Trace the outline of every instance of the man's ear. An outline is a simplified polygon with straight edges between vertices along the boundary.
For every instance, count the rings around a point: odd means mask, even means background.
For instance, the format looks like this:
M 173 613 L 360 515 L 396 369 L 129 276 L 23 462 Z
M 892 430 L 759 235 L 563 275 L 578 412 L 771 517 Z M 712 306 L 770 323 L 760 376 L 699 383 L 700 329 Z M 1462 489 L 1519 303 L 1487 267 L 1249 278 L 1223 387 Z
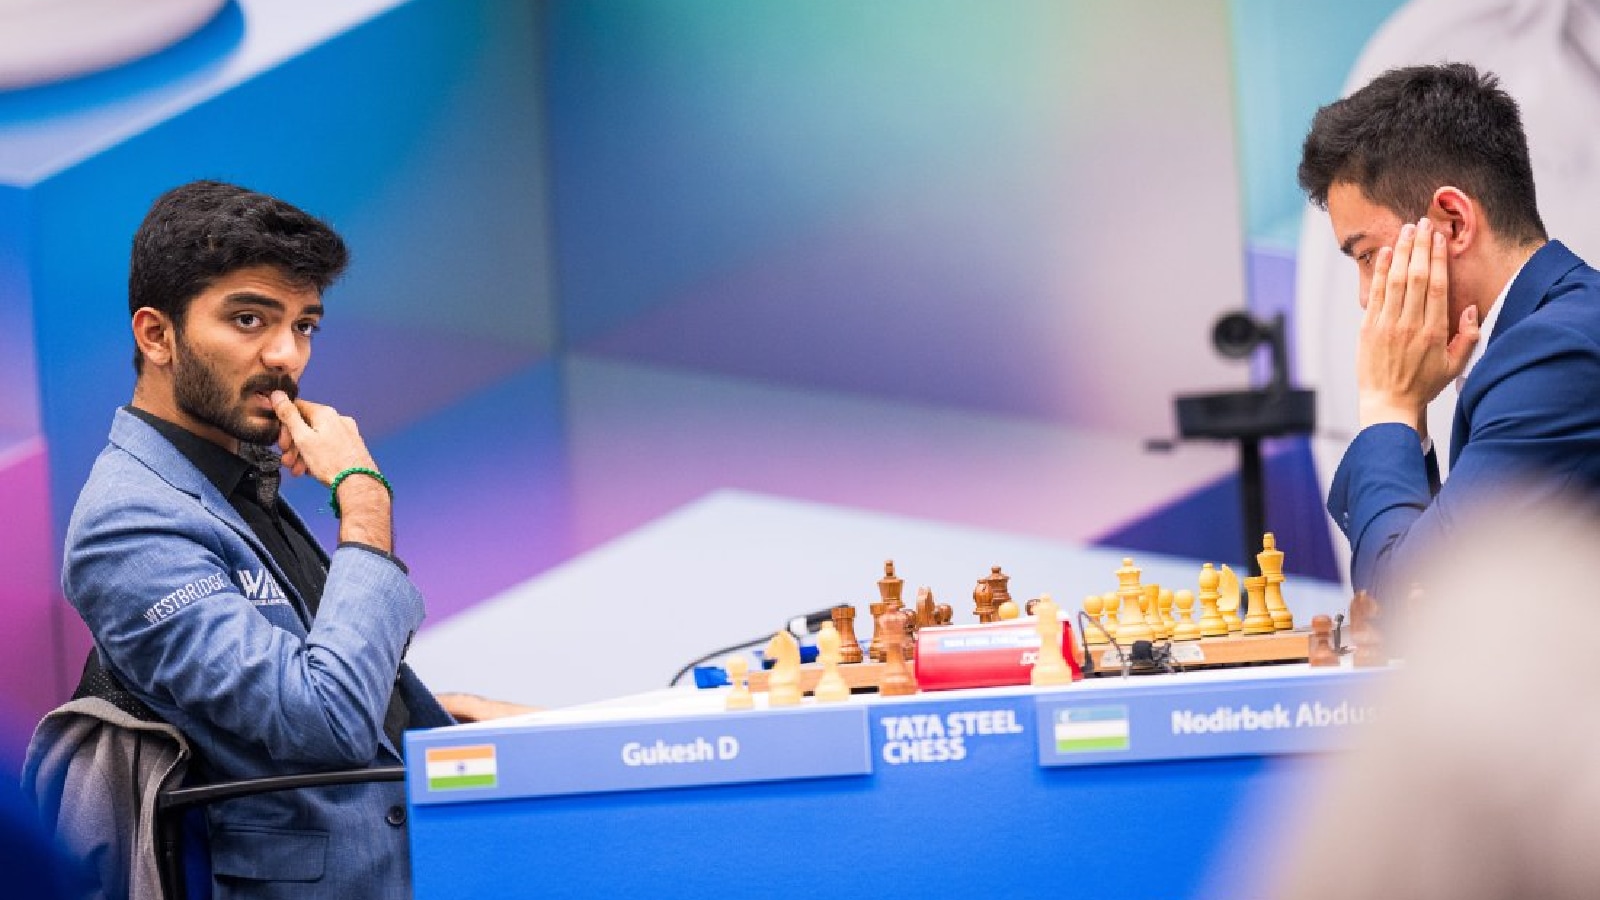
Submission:
M 147 364 L 159 366 L 170 365 L 175 351 L 176 331 L 171 320 L 165 313 L 150 307 L 142 307 L 133 314 L 131 325 L 135 342 Z
M 1435 191 L 1428 213 L 1435 223 L 1438 232 L 1445 235 L 1450 257 L 1458 256 L 1480 238 L 1480 230 L 1484 225 L 1479 207 L 1463 190 L 1446 184 Z

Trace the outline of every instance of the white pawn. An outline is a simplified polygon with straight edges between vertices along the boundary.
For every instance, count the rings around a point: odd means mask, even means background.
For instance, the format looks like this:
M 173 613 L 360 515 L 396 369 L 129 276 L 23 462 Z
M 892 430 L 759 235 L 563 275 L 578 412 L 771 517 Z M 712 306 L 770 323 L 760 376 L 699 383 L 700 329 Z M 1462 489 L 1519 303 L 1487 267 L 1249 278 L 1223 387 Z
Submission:
M 1199 625 L 1203 637 L 1226 637 L 1229 632 L 1228 622 L 1222 615 L 1218 606 L 1220 574 L 1215 569 L 1212 563 L 1204 563 L 1199 579 L 1201 615 Z
M 727 661 L 726 668 L 732 685 L 725 702 L 725 708 L 729 710 L 745 710 L 753 708 L 753 699 L 748 682 L 748 674 L 749 664 L 743 655 L 735 655 Z
M 1179 618 L 1174 626 L 1172 640 L 1179 641 L 1199 640 L 1202 636 L 1201 627 L 1193 621 L 1193 608 L 1195 600 L 1193 592 L 1186 589 L 1182 589 L 1175 592 L 1174 603 L 1179 612 Z
M 1083 608 L 1091 623 L 1085 630 L 1084 638 L 1089 645 L 1098 645 L 1107 643 L 1107 636 L 1096 626 L 1100 624 L 1101 615 L 1104 609 L 1104 601 L 1100 595 L 1089 594 L 1083 602 Z

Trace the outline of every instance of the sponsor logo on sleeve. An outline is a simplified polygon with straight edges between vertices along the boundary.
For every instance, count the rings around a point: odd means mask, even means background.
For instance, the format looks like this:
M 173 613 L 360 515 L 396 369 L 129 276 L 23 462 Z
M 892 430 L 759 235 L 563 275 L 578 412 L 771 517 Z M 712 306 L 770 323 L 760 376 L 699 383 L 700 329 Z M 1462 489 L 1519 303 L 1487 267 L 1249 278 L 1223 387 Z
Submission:
M 222 590 L 227 586 L 226 578 L 219 572 L 184 585 L 162 597 L 143 612 L 143 616 L 150 625 L 159 624 L 195 602 Z
M 240 588 L 243 594 L 257 606 L 288 605 L 288 598 L 266 568 L 260 568 L 253 571 L 244 569 L 237 570 Z

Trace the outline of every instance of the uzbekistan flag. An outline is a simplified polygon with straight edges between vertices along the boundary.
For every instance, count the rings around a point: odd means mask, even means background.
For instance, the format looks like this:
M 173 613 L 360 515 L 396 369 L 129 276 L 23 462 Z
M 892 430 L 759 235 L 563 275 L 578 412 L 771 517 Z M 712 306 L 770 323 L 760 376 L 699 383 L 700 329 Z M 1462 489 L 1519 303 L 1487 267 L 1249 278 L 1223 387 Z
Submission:
M 1130 730 L 1126 705 L 1110 705 L 1105 706 L 1065 708 L 1057 711 L 1054 729 L 1057 753 L 1116 751 L 1129 749 L 1130 744 Z
M 497 783 L 497 772 L 495 746 L 491 744 L 426 749 L 425 758 L 429 791 L 471 788 L 494 788 Z

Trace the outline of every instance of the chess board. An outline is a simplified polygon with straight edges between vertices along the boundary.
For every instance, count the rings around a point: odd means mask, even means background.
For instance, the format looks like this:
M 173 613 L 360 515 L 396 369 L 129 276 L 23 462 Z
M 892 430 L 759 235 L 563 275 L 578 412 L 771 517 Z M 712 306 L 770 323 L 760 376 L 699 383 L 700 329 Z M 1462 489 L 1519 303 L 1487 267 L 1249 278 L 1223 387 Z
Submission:
M 1062 623 L 1086 630 L 1090 642 L 1085 654 L 1081 634 L 1070 634 L 1071 649 L 1086 675 L 1121 675 L 1125 669 L 1123 654 L 1149 640 L 1157 664 L 1128 667 L 1141 673 L 1306 662 L 1319 666 L 1337 665 L 1338 657 L 1330 642 L 1329 616 L 1313 616 L 1312 629 L 1296 627 L 1282 592 L 1284 554 L 1271 533 L 1266 533 L 1257 560 L 1263 575 L 1239 579 L 1227 565 L 1204 564 L 1198 574 L 1198 595 L 1187 587 L 1175 590 L 1140 582 L 1141 570 L 1127 557 L 1115 572 L 1117 590 L 1086 596 L 1081 614 L 1063 616 Z M 902 599 L 905 582 L 889 559 L 877 584 L 880 600 L 870 605 L 871 641 L 854 633 L 855 608 L 845 605 L 834 608 L 829 640 L 850 650 L 858 663 L 835 654 L 840 675 L 853 694 L 881 689 L 888 674 L 893 692 L 900 693 L 905 675 L 893 676 L 892 665 L 903 656 L 912 666 L 915 652 L 945 651 L 944 643 L 925 644 L 921 637 L 951 622 L 952 607 L 934 603 L 929 588 L 920 588 L 915 608 L 907 608 Z M 1044 602 L 1057 609 L 1047 593 L 1022 605 L 1011 599 L 1008 575 L 997 565 L 976 581 L 973 612 L 979 631 L 1034 612 L 1034 604 Z M 957 675 L 952 684 L 946 671 L 949 659 L 942 653 L 938 688 L 1017 683 L 1005 680 L 959 682 L 974 663 L 976 643 L 1017 648 L 1021 645 L 975 634 L 956 643 Z M 796 702 L 786 673 L 795 671 L 801 694 L 812 694 L 825 671 L 821 659 L 817 664 L 784 666 L 786 703 Z M 774 681 L 770 673 L 759 669 L 748 674 L 748 690 L 765 692 Z M 884 623 L 894 626 L 896 647 L 905 636 L 904 650 L 885 660 Z M 1369 664 L 1381 663 L 1377 633 L 1364 634 L 1375 653 Z M 1366 608 L 1352 604 L 1352 625 L 1371 616 L 1355 616 Z M 1116 645 L 1105 639 L 1112 631 L 1122 636 Z M 833 681 L 828 692 L 845 696 Z M 1220 636 L 1199 637 L 1206 631 Z
M 853 692 L 866 691 L 876 691 L 879 686 L 879 681 L 886 667 L 884 663 L 867 661 L 863 663 L 840 665 L 840 672 Z M 800 666 L 800 686 L 803 694 L 812 694 L 823 673 L 823 667 L 815 662 Z M 749 675 L 749 686 L 752 691 L 767 691 L 769 673 L 765 671 L 752 671 Z
M 1172 661 L 1186 669 L 1260 664 L 1305 662 L 1309 657 L 1310 633 L 1305 630 L 1289 630 L 1270 634 L 1203 638 L 1199 640 L 1170 642 Z M 1090 646 L 1096 674 L 1118 674 L 1121 662 L 1117 649 L 1107 644 Z
M 1238 635 L 1171 642 L 1172 659 L 1184 669 L 1204 669 L 1234 666 L 1307 662 L 1311 633 L 1303 629 L 1263 635 Z M 875 691 L 885 667 L 883 663 L 868 661 L 840 666 L 841 674 L 853 692 Z M 1117 676 L 1121 670 L 1117 649 L 1108 644 L 1090 646 L 1089 653 L 1094 662 L 1093 671 L 1085 674 L 1091 676 Z M 823 672 L 822 666 L 813 663 L 800 666 L 800 685 L 803 693 L 811 694 Z M 752 671 L 748 676 L 751 691 L 766 691 L 768 675 L 767 671 Z

